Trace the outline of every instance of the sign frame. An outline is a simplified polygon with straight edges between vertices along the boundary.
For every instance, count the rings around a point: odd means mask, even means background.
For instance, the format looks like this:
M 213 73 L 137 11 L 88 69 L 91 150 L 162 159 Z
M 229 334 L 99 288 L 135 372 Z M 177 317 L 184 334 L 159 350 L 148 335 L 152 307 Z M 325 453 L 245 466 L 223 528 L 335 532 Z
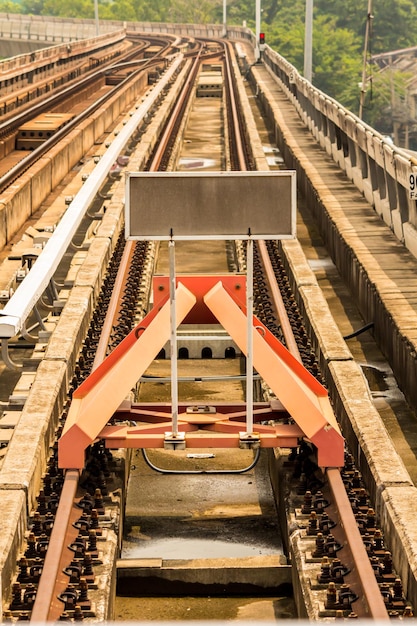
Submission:
M 127 240 L 146 241 L 219 240 L 263 240 L 294 239 L 296 235 L 296 170 L 274 170 L 268 171 L 164 172 L 127 172 L 125 193 L 125 235 Z M 138 212 L 142 204 L 146 208 L 142 213 Z M 279 202 L 287 204 L 283 209 Z

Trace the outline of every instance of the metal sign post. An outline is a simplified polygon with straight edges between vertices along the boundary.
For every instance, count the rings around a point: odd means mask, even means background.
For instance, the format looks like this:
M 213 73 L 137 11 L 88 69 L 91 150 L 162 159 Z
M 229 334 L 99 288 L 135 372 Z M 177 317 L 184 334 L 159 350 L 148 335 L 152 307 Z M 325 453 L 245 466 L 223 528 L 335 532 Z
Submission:
M 247 344 L 246 367 L 246 435 L 253 436 L 253 241 L 250 237 L 247 242 L 247 258 L 246 262 L 247 266 L 246 296 L 247 316 Z
M 306 0 L 305 19 L 305 28 L 304 51 L 304 76 L 311 84 L 312 80 L 312 58 L 313 28 L 313 0 Z
M 255 0 L 255 52 L 255 60 L 256 62 L 260 60 L 260 54 L 259 37 L 261 29 L 261 0 Z
M 172 414 L 172 434 L 173 438 L 178 437 L 178 383 L 177 360 L 177 343 L 176 320 L 176 302 L 175 293 L 176 289 L 175 268 L 175 243 L 172 239 L 169 243 L 169 256 L 170 278 L 170 342 L 171 364 L 171 392 Z

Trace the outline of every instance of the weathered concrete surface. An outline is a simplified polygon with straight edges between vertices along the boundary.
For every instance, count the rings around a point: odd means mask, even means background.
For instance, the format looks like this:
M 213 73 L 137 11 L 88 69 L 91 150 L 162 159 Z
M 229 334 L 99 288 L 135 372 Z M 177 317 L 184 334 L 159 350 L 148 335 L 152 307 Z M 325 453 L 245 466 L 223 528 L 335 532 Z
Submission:
M 266 592 L 277 594 L 289 592 L 291 588 L 291 566 L 286 563 L 285 556 L 265 555 L 260 557 L 232 558 L 217 559 L 209 558 L 184 560 L 132 559 L 126 559 L 118 560 L 117 564 L 118 594 L 134 596 L 139 587 L 143 595 L 152 595 L 155 591 L 163 589 L 163 595 L 172 594 L 181 592 L 185 595 L 199 595 L 203 592 L 207 595 L 213 595 L 217 593 L 231 593 L 235 591 L 242 593 L 250 592 L 261 595 Z
M 54 432 L 64 405 L 68 383 L 66 375 L 67 369 L 64 362 L 43 361 L 40 365 L 18 423 L 15 428 L 9 447 L 0 472 L 0 501 L 2 500 L 4 492 L 8 490 L 12 493 L 25 492 L 27 499 L 25 510 L 30 512 L 35 504 L 41 480 L 50 452 L 50 446 L 54 438 Z
M 25 504 L 26 497 L 24 489 L 7 492 L 2 491 L 0 497 L 1 514 L 0 517 L 0 565 L 1 579 L 0 596 L 0 622 L 2 622 L 2 596 L 5 597 L 9 589 L 9 581 L 13 576 L 16 563 L 15 557 L 23 541 L 27 525 L 26 509 Z
M 293 598 L 279 596 L 265 597 L 247 596 L 243 597 L 222 595 L 221 596 L 191 597 L 166 597 L 132 598 L 120 597 L 116 598 L 116 620 L 123 621 L 132 620 L 137 621 L 139 616 L 142 621 L 173 621 L 182 622 L 191 620 L 195 621 L 202 621 L 213 620 L 217 622 L 243 621 L 260 622 L 275 624 L 282 619 L 290 619 L 295 617 L 294 604 Z
M 124 539 L 122 557 L 141 558 L 146 550 L 146 558 L 153 556 L 164 559 L 159 543 L 162 538 L 178 538 L 177 554 L 170 547 L 170 558 L 194 558 L 196 546 L 192 544 L 186 554 L 186 540 L 191 539 L 207 542 L 206 556 L 219 557 L 231 555 L 227 545 L 220 545 L 215 555 L 216 541 L 236 543 L 241 546 L 253 547 L 255 554 L 282 554 L 282 543 L 278 526 L 275 503 L 267 470 L 266 455 L 262 454 L 258 466 L 243 474 L 222 474 L 227 470 L 243 469 L 252 463 L 253 455 L 251 451 L 238 449 L 222 450 L 192 449 L 193 454 L 212 452 L 214 458 L 189 458 L 186 451 L 150 451 L 148 456 L 154 465 L 169 470 L 196 470 L 220 473 L 186 474 L 160 474 L 148 467 L 138 453 L 133 462 L 126 505 L 126 531 Z M 151 555 L 153 542 L 155 542 L 155 554 Z
M 218 593 L 221 586 L 234 591 L 244 585 L 248 588 L 273 588 L 281 585 L 290 586 L 291 574 L 284 553 L 274 496 L 268 472 L 267 452 L 262 450 L 259 464 L 245 474 L 224 473 L 248 467 L 252 462 L 254 453 L 250 450 L 228 449 L 194 449 L 181 451 L 149 450 L 147 454 L 154 465 L 167 471 L 182 471 L 182 474 L 164 474 L 155 472 L 145 464 L 138 451 L 133 461 L 126 505 L 125 530 L 120 571 L 120 593 L 130 595 L 134 587 L 123 580 L 125 576 L 139 581 L 137 588 L 147 588 L 152 595 L 170 583 L 171 590 L 190 585 L 192 595 L 208 586 L 205 593 L 211 595 Z M 244 399 L 241 381 L 228 381 L 221 383 L 179 383 L 179 401 L 214 402 L 216 397 L 223 399 L 227 397 L 231 402 Z M 179 375 L 194 372 L 201 376 L 226 371 L 239 373 L 239 360 L 179 360 Z M 170 386 L 166 384 L 148 383 L 140 385 L 139 401 L 170 401 Z M 153 363 L 150 373 L 169 374 L 171 364 L 165 360 Z

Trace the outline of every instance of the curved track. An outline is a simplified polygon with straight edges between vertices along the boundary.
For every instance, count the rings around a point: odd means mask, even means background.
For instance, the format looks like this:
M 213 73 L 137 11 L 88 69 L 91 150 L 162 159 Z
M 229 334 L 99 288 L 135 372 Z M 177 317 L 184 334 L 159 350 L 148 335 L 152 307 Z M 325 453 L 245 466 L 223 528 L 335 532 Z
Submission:
M 124 53 L 118 59 L 116 64 L 107 64 L 98 71 L 90 72 L 86 77 L 48 97 L 43 99 L 28 111 L 26 110 L 17 114 L 0 125 L 0 138 L 5 139 L 17 132 L 18 128 L 40 114 L 49 111 L 53 111 L 75 97 L 84 92 L 94 92 L 97 85 L 102 84 L 103 77 L 111 73 L 114 77 L 125 68 L 125 64 L 129 64 L 129 74 L 121 78 L 116 85 L 77 114 L 61 129 L 39 146 L 25 155 L 18 163 L 14 165 L 14 159 L 9 162 L 13 164 L 10 168 L 7 162 L 8 156 L 2 168 L 7 171 L 0 179 L 0 193 L 22 176 L 27 170 L 58 143 L 101 107 L 105 106 L 107 101 L 142 72 L 147 72 L 161 63 L 161 58 L 157 60 L 141 58 L 148 45 L 144 45 Z M 160 52 L 160 57 L 168 54 L 172 48 L 169 42 Z M 72 112 L 68 108 L 64 107 L 66 112 Z M 160 42 L 159 38 L 151 40 Z

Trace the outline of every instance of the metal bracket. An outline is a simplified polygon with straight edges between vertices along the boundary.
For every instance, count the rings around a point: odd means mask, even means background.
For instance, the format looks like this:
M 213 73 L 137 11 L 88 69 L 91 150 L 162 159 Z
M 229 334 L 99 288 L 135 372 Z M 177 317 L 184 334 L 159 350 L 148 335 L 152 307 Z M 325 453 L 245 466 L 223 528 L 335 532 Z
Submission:
M 23 370 L 23 366 L 17 364 L 11 359 L 8 351 L 9 343 L 9 339 L 1 338 L 1 352 L 3 361 L 7 368 L 11 370 L 18 371 Z
M 244 449 L 258 449 L 260 446 L 260 437 L 258 433 L 254 433 L 240 432 L 239 435 L 239 448 Z
M 184 450 L 186 447 L 185 436 L 185 432 L 178 432 L 176 435 L 172 432 L 165 432 L 164 449 L 171 450 Z

